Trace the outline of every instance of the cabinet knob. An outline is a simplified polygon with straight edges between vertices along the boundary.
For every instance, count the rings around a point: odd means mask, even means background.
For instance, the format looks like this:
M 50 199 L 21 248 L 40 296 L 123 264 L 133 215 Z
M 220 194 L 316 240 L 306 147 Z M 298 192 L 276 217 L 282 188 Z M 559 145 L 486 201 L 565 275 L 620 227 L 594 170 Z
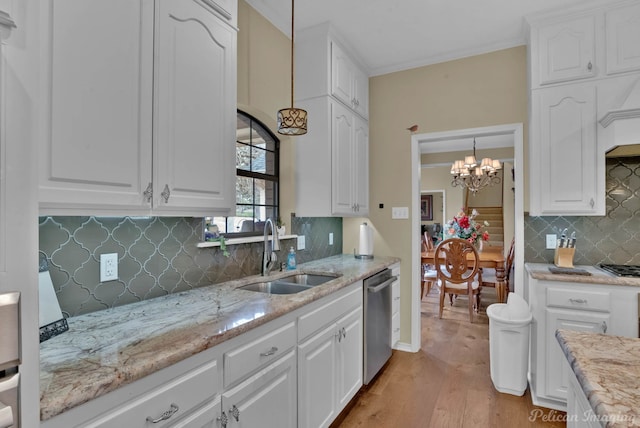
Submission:
M 592 63 L 590 60 L 587 66 L 588 71 L 592 71 L 593 67 Z
M 152 182 L 149 182 L 149 183 L 143 194 L 144 197 L 146 202 L 151 202 L 153 195 L 153 187 Z
M 595 202 L 593 198 L 590 199 L 590 204 L 591 208 L 594 208 Z
M 162 193 L 161 192 L 161 197 L 163 198 L 165 203 L 169 203 L 168 202 L 170 195 L 170 190 L 167 183 L 165 186 Z
M 234 404 L 229 412 L 231 416 L 233 416 L 236 421 L 239 422 L 239 417 L 240 411 Z
M 603 321 L 602 324 L 602 332 L 605 333 L 607 332 L 608 327 L 606 321 Z
M 175 404 L 172 403 L 170 406 L 170 409 L 164 412 L 157 418 L 153 418 L 149 416 L 146 419 L 147 422 L 150 422 L 154 424 L 161 422 L 170 418 L 179 410 L 179 407 Z
M 221 427 L 222 428 L 226 428 L 228 422 L 228 418 L 225 412 L 223 410 L 222 413 L 220 417 L 216 418 L 216 420 L 220 421 Z

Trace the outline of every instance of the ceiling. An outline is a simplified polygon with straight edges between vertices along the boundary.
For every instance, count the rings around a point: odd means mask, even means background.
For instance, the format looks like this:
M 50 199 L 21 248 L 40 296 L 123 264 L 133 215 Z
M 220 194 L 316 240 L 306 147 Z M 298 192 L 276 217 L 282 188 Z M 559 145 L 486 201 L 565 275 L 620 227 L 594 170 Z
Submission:
M 295 33 L 305 28 L 329 21 L 341 37 L 349 43 L 349 50 L 353 51 L 371 76 L 384 74 L 508 48 L 525 44 L 524 16 L 551 9 L 564 8 L 574 5 L 588 3 L 588 0 L 402 0 L 398 1 L 380 0 L 298 0 L 295 4 Z M 245 0 L 255 9 L 284 33 L 290 36 L 291 28 L 291 0 Z

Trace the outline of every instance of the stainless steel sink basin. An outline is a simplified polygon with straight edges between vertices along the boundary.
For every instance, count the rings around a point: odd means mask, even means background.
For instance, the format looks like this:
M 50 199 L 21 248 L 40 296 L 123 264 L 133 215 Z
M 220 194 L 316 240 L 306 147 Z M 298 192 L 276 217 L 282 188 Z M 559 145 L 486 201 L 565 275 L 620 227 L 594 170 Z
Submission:
M 281 278 L 277 281 L 280 281 L 288 283 L 305 285 L 310 286 L 317 286 L 337 278 L 337 276 L 320 274 L 296 274 L 291 276 Z
M 268 282 L 264 282 L 254 283 L 243 286 L 238 288 L 245 290 L 260 292 L 272 294 L 294 294 L 311 288 L 311 286 L 302 285 L 280 281 L 270 281 Z
M 238 287 L 239 289 L 266 293 L 271 294 L 294 294 L 322 284 L 337 278 L 340 275 L 322 274 L 295 274 L 270 281 L 259 282 L 248 284 L 244 286 Z

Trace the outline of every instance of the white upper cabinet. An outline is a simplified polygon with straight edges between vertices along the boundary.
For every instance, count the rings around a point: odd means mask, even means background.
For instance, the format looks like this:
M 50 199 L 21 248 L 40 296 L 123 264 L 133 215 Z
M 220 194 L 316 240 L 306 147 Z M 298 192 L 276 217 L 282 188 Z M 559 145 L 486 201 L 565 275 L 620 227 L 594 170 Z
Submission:
M 368 76 L 358 68 L 348 55 L 337 43 L 332 41 L 331 46 L 331 94 L 364 118 L 368 118 Z
M 634 1 L 633 3 L 611 9 L 605 13 L 606 45 L 607 73 L 610 74 L 623 72 L 640 70 L 640 3 Z
M 368 76 L 357 64 L 353 57 L 336 41 L 337 37 L 328 24 L 321 24 L 296 35 L 296 106 L 307 109 L 309 118 L 307 134 L 297 138 L 300 142 L 296 150 L 296 213 L 301 216 L 367 216 L 369 211 L 369 178 L 368 101 Z
M 529 42 L 530 46 L 531 84 L 532 89 L 542 86 L 581 79 L 605 77 L 609 75 L 640 70 L 640 4 L 634 0 L 610 1 L 598 7 L 581 10 L 574 8 L 573 12 L 564 8 L 557 14 L 552 12 L 527 18 L 530 28 Z
M 156 5 L 159 9 L 156 33 L 157 49 L 155 72 L 155 104 L 154 108 L 155 142 L 153 181 L 153 208 L 158 211 L 185 210 L 188 214 L 201 207 L 206 211 L 201 214 L 230 207 L 235 203 L 235 143 L 236 103 L 236 30 L 220 21 L 213 12 L 192 0 L 161 1 Z
M 597 196 L 605 190 L 599 188 L 604 180 L 604 156 L 599 155 L 596 143 L 596 87 L 588 84 L 576 84 L 534 91 L 532 101 L 532 116 L 537 117 L 531 130 L 532 142 L 530 146 L 530 215 L 603 215 L 605 210 L 604 199 Z
M 365 119 L 368 119 L 368 76 L 353 55 L 348 52 L 340 42 L 338 37 L 327 22 L 296 33 L 295 52 L 296 87 L 295 91 L 296 99 L 300 100 L 327 95 L 331 95 Z
M 235 1 L 185 0 L 164 1 L 142 0 L 117 0 L 106 2 L 95 0 L 47 0 L 43 18 L 43 100 L 41 131 L 39 195 L 40 214 L 201 215 L 228 211 L 234 206 L 234 140 L 236 97 L 236 30 L 229 25 L 235 15 Z M 230 10 L 231 18 L 223 16 L 221 4 Z
M 544 25 L 537 29 L 536 41 L 538 50 L 538 62 L 537 73 L 540 85 L 578 79 L 593 77 L 596 73 L 595 31 L 596 23 L 596 16 L 588 16 L 557 23 Z
M 331 97 L 325 96 L 297 102 L 297 106 L 306 109 L 309 113 L 309 131 L 305 136 L 297 137 L 299 142 L 296 151 L 296 214 L 302 216 L 367 216 L 369 208 L 369 167 L 368 126 L 366 121 Z

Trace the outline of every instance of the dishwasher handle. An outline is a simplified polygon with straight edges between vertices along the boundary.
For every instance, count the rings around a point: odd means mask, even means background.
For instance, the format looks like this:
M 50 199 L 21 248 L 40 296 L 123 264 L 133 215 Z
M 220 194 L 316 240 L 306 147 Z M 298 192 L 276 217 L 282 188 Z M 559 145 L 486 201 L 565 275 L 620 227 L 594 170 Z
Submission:
M 370 293 L 377 293 L 381 291 L 383 289 L 390 285 L 397 280 L 397 276 L 392 276 L 392 277 L 380 284 L 375 286 L 371 286 L 367 287 L 367 291 Z

